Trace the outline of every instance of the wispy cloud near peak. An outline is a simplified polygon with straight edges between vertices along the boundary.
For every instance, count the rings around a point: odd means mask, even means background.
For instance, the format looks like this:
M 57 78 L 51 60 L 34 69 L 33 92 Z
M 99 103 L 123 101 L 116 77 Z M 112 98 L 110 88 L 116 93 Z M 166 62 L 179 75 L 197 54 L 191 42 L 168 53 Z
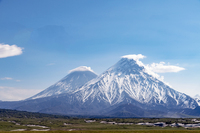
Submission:
M 146 58 L 147 57 L 141 54 L 139 54 L 135 55 L 137 54 L 133 54 L 131 55 L 127 55 L 120 57 L 122 58 L 126 58 L 136 60 L 136 61 L 140 59 Z
M 174 72 L 178 72 L 184 70 L 185 70 L 185 68 L 173 65 L 166 64 L 165 62 L 161 62 L 159 63 L 153 63 L 150 65 L 148 65 L 149 69 L 157 73 L 163 73 Z
M 90 68 L 92 67 L 83 66 L 79 66 L 81 67 L 78 67 L 69 71 L 69 73 L 71 73 L 77 71 L 88 71 L 95 72 Z

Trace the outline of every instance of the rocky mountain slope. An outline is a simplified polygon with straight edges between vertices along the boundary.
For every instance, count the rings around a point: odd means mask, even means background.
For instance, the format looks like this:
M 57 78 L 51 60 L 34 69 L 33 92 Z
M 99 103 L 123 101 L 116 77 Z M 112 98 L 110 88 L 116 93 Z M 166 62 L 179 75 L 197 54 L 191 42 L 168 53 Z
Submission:
M 197 102 L 200 107 L 200 94 L 199 96 L 198 94 L 194 96 L 195 101 Z

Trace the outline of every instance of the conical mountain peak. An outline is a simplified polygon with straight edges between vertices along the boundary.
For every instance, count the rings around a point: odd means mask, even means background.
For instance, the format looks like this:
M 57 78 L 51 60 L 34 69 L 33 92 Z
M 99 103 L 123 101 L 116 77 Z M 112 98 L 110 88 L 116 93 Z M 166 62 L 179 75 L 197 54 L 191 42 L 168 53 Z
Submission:
M 148 74 L 149 76 L 153 76 L 152 77 L 157 79 L 163 82 L 163 79 L 160 77 L 161 76 L 151 70 L 148 66 L 143 64 L 140 60 L 141 59 L 143 59 L 147 57 L 141 54 L 137 54 L 139 55 L 132 54 L 134 55 L 126 55 L 121 57 L 121 60 L 115 65 L 117 66 L 127 70 L 128 72 L 129 70 L 129 74 L 136 72 L 139 73 L 137 72 L 142 72 Z
M 109 69 L 107 70 L 115 71 L 115 73 L 122 73 L 126 75 L 133 74 L 140 72 L 145 70 L 144 66 L 138 61 L 133 59 L 125 58 L 123 58 L 120 60 L 113 66 Z
M 77 68 L 76 68 L 70 71 L 70 73 L 59 81 L 53 85 L 51 86 L 39 93 L 28 99 L 35 99 L 39 98 L 52 96 L 61 94 L 65 93 L 70 93 L 77 90 L 77 89 L 83 85 L 87 82 L 97 77 L 98 76 L 94 73 L 90 67 L 82 66 Z

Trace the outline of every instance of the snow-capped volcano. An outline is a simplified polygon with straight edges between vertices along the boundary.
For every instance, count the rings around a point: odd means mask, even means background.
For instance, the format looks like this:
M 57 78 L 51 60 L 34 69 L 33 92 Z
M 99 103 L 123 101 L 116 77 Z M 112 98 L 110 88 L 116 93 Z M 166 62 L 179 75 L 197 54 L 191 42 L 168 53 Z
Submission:
M 129 56 L 124 56 L 114 65 L 98 76 L 97 77 L 89 67 L 81 67 L 71 70 L 69 74 L 61 80 L 38 94 L 24 101 L 15 102 L 0 102 L 0 107 L 3 108 L 46 113 L 85 116 L 92 115 L 96 116 L 99 115 L 115 117 L 173 117 L 172 113 L 180 117 L 184 117 L 188 115 L 192 116 L 193 115 L 199 116 L 200 115 L 197 102 L 192 98 L 187 95 L 174 90 L 157 78 L 157 75 L 149 70 L 139 59 L 144 58 L 142 55 L 127 55 Z
M 113 106 L 114 105 L 124 102 L 133 103 L 134 100 L 142 104 L 154 105 L 160 105 L 168 107 L 194 108 L 197 106 L 197 103 L 190 97 L 182 93 L 178 92 L 174 90 L 164 83 L 156 78 L 154 75 L 150 75 L 149 70 L 146 70 L 142 63 L 138 59 L 133 56 L 123 56 L 121 60 L 107 70 L 96 78 L 88 82 L 84 85 L 78 90 L 76 91 L 77 95 L 83 102 L 102 101 L 106 102 Z
M 86 66 L 81 66 L 71 70 L 70 70 L 68 75 L 59 81 L 55 84 L 51 86 L 43 91 L 37 94 L 30 98 L 28 99 L 33 99 L 45 97 L 56 95 L 62 94 L 65 93 L 70 93 L 76 91 L 80 86 L 84 85 L 84 84 L 92 79 L 97 77 L 97 76 L 91 68 Z

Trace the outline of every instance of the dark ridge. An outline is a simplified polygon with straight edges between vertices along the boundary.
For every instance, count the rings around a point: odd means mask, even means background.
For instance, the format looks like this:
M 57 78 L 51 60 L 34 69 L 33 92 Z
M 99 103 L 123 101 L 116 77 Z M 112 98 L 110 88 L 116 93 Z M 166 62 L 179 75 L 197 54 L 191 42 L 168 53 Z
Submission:
M 0 117 L 8 117 L 23 118 L 46 118 L 44 117 L 53 118 L 70 118 L 69 116 L 61 115 L 55 115 L 42 113 L 34 112 L 20 111 L 8 109 L 0 109 Z

